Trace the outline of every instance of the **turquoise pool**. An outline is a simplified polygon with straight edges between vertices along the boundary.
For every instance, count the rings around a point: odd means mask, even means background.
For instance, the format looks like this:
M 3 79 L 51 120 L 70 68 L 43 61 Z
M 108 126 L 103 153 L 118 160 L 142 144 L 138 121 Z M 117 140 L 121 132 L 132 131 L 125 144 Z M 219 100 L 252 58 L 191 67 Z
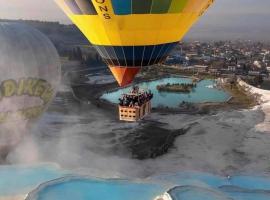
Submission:
M 270 200 L 270 177 L 267 175 L 257 176 L 245 175 L 241 175 L 230 177 L 224 177 L 210 174 L 206 173 L 194 172 L 185 172 L 172 175 L 166 175 L 156 178 L 157 181 L 162 180 L 162 182 L 168 182 L 172 183 L 173 187 L 168 192 L 173 200 L 238 200 Z
M 29 194 L 27 200 L 72 200 L 76 199 L 85 200 L 94 200 L 98 199 L 103 200 L 152 200 L 166 192 L 171 196 L 172 200 L 254 200 L 270 200 L 270 177 L 265 175 L 261 177 L 251 176 L 242 176 L 226 177 L 218 176 L 206 173 L 194 172 L 182 172 L 177 174 L 171 174 L 150 178 L 145 181 L 138 182 L 113 179 L 105 180 L 100 180 L 91 178 L 75 177 L 69 177 L 63 178 L 43 184 L 35 190 Z
M 25 194 L 32 190 L 40 184 L 47 181 L 61 177 L 67 175 L 65 174 L 68 174 L 61 170 L 61 171 L 56 168 L 52 166 L 43 165 L 41 166 L 34 166 L 30 167 L 26 166 L 0 166 L 0 199 L 4 196 L 9 196 Z
M 38 200 L 102 200 L 152 200 L 159 195 L 165 192 L 166 188 L 160 185 L 156 184 L 138 183 L 129 181 L 117 180 L 98 180 L 83 178 L 78 178 L 74 177 L 68 178 L 68 177 L 57 181 L 49 183 L 42 186 L 37 190 L 32 193 L 28 196 L 27 200 L 33 199 Z
M 211 87 L 215 84 L 213 80 L 204 80 L 198 83 L 196 88 L 189 94 L 179 93 L 164 92 L 160 92 L 156 89 L 157 85 L 161 84 L 172 83 L 170 84 L 179 83 L 191 83 L 192 81 L 190 78 L 173 77 L 170 78 L 165 78 L 149 82 L 145 82 L 137 85 L 141 88 L 145 89 L 149 89 L 153 92 L 154 96 L 152 103 L 153 107 L 164 106 L 170 107 L 174 108 L 179 106 L 182 101 L 194 103 L 213 102 L 224 102 L 228 100 L 230 96 L 229 94 L 222 90 Z M 126 88 L 117 90 L 109 93 L 103 94 L 101 98 L 114 103 L 118 103 L 118 98 L 124 93 L 128 92 L 132 87 L 128 87 Z
M 254 176 L 239 175 L 231 177 L 224 177 L 211 174 L 192 171 L 186 171 L 175 174 L 169 174 L 156 176 L 145 180 L 129 180 L 109 179 L 107 180 L 88 177 L 82 177 L 72 176 L 68 173 L 52 166 L 41 166 L 31 167 L 9 166 L 0 167 L 0 198 L 7 196 L 9 197 L 29 193 L 27 200 L 72 200 L 76 199 L 83 200 L 94 200 L 98 199 L 103 200 L 152 200 L 156 197 L 161 195 L 166 192 L 171 195 L 172 200 L 259 200 L 270 200 L 270 175 Z

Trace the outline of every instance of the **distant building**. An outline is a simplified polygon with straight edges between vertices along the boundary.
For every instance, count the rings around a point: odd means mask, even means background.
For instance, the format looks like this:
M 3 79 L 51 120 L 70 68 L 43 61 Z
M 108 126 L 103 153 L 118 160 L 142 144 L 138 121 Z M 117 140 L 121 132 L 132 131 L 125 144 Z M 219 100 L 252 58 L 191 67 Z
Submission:
M 219 71 L 219 70 L 215 68 L 211 68 L 210 67 L 209 72 L 214 73 L 218 73 Z
M 198 56 L 198 53 L 196 52 L 188 52 L 190 53 L 186 53 L 187 58 L 188 57 L 191 57 Z
M 257 76 L 261 75 L 260 71 L 250 71 L 249 70 L 248 75 L 253 76 Z
M 208 62 L 212 60 L 211 56 L 205 55 L 204 56 L 203 54 L 202 59 Z
M 199 72 L 207 72 L 209 68 L 208 66 L 200 65 L 194 65 L 195 69 Z
M 226 69 L 219 69 L 219 72 L 222 74 L 232 74 L 232 72 L 230 70 Z
M 165 62 L 165 64 L 170 65 L 174 65 L 185 64 L 186 60 L 184 56 L 174 55 L 168 57 L 167 58 Z
M 235 66 L 228 66 L 228 70 L 232 72 L 235 72 L 237 67 Z
M 190 66 L 183 68 L 190 71 L 201 72 L 206 72 L 210 69 L 209 68 L 208 66 L 200 65 L 192 65 L 194 66 Z

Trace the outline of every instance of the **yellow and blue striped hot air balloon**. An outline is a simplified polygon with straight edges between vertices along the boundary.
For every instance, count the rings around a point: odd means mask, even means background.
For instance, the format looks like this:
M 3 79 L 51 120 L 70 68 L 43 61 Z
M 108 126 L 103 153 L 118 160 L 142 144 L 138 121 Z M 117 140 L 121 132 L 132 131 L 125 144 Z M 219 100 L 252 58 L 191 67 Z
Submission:
M 139 71 L 141 67 L 157 64 L 163 61 L 175 45 L 179 42 L 194 23 L 215 0 L 55 0 L 69 17 L 96 48 L 100 55 L 110 68 L 120 86 L 124 86 L 132 82 L 135 76 Z

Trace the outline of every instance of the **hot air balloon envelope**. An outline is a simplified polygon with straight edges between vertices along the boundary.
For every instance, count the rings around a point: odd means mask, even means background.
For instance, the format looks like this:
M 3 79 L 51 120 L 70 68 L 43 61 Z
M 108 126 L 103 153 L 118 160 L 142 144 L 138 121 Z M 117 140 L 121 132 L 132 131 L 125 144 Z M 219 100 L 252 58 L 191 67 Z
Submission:
M 0 109 L 0 153 L 11 146 L 16 145 L 22 136 L 36 119 L 44 112 L 55 95 L 60 79 L 60 62 L 58 54 L 55 48 L 48 38 L 38 31 L 28 26 L 16 23 L 2 23 L 0 25 Z
M 162 62 L 173 48 L 183 37 L 190 28 L 211 4 L 215 0 L 55 0 L 88 39 L 96 48 L 100 55 L 110 68 L 116 79 L 121 86 L 131 83 L 136 74 L 142 67 L 156 64 Z

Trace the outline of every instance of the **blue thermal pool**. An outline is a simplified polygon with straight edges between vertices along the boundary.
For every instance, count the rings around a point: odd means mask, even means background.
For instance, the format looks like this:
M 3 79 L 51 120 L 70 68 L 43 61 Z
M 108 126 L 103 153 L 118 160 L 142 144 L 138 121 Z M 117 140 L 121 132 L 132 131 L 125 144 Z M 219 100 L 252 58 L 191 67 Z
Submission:
M 185 172 L 177 174 L 161 176 L 156 180 L 162 180 L 162 182 L 169 182 L 174 185 L 168 192 L 173 200 L 237 200 L 266 200 L 270 199 L 270 177 L 266 175 L 258 176 L 249 176 L 241 175 L 230 177 L 223 177 L 205 173 L 193 172 Z
M 160 185 L 156 184 L 139 183 L 120 180 L 100 180 L 81 178 L 72 177 L 68 178 L 69 177 L 51 182 L 42 186 L 37 190 L 30 193 L 27 199 L 46 200 L 72 200 L 76 199 L 85 200 L 94 200 L 98 199 L 103 200 L 152 200 L 157 196 L 163 193 L 167 190 Z
M 40 184 L 47 181 L 61 177 L 66 175 L 66 173 L 55 168 L 51 166 L 47 166 L 42 165 L 44 166 L 25 167 L 27 166 L 0 166 L 0 199 L 2 198 L 1 197 L 18 195 L 25 194 L 32 190 Z
M 28 195 L 27 200 L 71 200 L 75 199 L 86 200 L 94 200 L 98 199 L 103 200 L 152 200 L 166 192 L 169 194 L 172 200 L 254 200 L 270 200 L 270 176 L 264 176 L 260 177 L 246 176 L 222 177 L 205 173 L 193 172 L 183 172 L 178 174 L 168 175 L 164 175 L 146 179 L 148 180 L 138 182 L 119 180 L 116 179 L 102 180 L 90 178 L 76 177 L 67 177 L 45 183 L 40 186 Z
M 169 84 L 180 83 L 191 83 L 192 81 L 190 78 L 173 77 L 169 78 L 165 78 L 158 80 L 138 84 L 139 87 L 143 89 L 147 89 L 151 90 L 154 95 L 152 102 L 153 107 L 164 106 L 173 108 L 178 107 L 181 102 L 185 101 L 186 102 L 195 103 L 214 102 L 212 103 L 221 102 L 226 102 L 230 97 L 230 95 L 224 91 L 213 87 L 214 83 L 215 84 L 213 80 L 203 80 L 198 83 L 196 88 L 192 92 L 187 94 L 185 93 L 160 92 L 156 89 L 157 85 L 171 83 Z M 118 103 L 118 100 L 121 95 L 130 91 L 131 87 L 127 87 L 119 90 L 103 94 L 101 98 L 114 103 Z
M 5 199 L 5 197 L 11 197 L 28 193 L 27 200 L 72 200 L 76 199 L 83 200 L 94 200 L 98 199 L 103 200 L 152 200 L 166 192 L 169 194 L 172 200 L 263 200 L 270 200 L 270 176 L 266 175 L 258 176 L 249 176 L 241 175 L 230 177 L 225 177 L 204 173 L 187 171 L 175 174 L 169 174 L 157 176 L 143 180 L 130 180 L 108 179 L 108 180 L 86 177 L 71 176 L 66 172 L 51 166 L 46 166 L 41 166 L 28 167 L 12 166 L 6 166 L 0 167 L 0 199 Z

